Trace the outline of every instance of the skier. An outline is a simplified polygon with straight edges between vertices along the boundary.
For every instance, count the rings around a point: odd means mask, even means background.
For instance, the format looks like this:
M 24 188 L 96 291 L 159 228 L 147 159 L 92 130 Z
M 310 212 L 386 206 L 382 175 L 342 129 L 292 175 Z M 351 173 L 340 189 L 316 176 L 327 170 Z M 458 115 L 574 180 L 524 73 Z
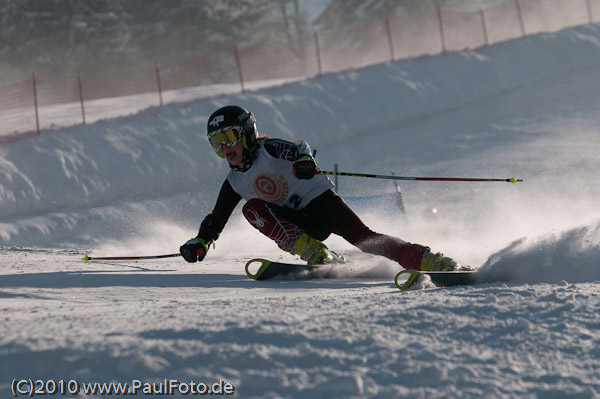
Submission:
M 462 267 L 456 262 L 440 253 L 432 253 L 429 247 L 404 241 L 398 238 L 374 232 L 367 227 L 343 199 L 332 190 L 333 184 L 327 176 L 319 174 L 309 146 L 305 141 L 291 142 L 258 135 L 254 114 L 241 107 L 237 106 L 225 106 L 215 111 L 209 118 L 207 125 L 207 136 L 217 155 L 227 160 L 231 169 L 221 188 L 214 209 L 201 223 L 198 235 L 180 247 L 180 253 L 187 262 L 202 261 L 207 254 L 210 244 L 217 240 L 232 212 L 242 198 L 246 200 L 242 212 L 246 219 L 263 234 L 273 240 L 283 250 L 299 256 L 310 265 L 319 264 L 340 260 L 339 256 L 327 248 L 323 241 L 332 233 L 338 235 L 365 252 L 386 257 L 397 262 L 406 269 L 425 270 L 455 270 Z

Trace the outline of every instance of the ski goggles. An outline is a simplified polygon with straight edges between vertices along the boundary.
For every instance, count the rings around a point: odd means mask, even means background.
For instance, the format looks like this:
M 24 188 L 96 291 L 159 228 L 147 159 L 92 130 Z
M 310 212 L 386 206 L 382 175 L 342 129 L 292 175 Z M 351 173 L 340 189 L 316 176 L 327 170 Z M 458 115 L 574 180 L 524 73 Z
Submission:
M 209 133 L 209 141 L 213 148 L 218 151 L 222 147 L 220 146 L 224 144 L 228 146 L 232 146 L 236 144 L 241 140 L 242 136 L 243 128 L 240 126 L 229 126 Z

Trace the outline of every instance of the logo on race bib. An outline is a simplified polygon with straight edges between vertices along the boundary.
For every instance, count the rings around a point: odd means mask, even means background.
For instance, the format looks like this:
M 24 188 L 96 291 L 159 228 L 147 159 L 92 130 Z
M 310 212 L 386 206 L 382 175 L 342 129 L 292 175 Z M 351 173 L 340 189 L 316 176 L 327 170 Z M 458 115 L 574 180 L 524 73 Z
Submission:
M 267 202 L 279 205 L 285 202 L 287 198 L 289 190 L 288 184 L 283 176 L 276 174 L 267 174 L 259 176 L 255 180 L 255 192 L 257 197 Z

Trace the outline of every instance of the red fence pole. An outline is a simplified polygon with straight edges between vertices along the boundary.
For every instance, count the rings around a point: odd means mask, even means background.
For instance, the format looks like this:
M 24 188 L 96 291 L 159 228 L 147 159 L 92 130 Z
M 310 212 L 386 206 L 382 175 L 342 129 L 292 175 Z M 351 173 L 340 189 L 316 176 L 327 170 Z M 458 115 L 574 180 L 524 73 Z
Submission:
M 436 2 L 437 17 L 438 21 L 440 36 L 442 52 L 446 54 L 446 47 L 444 35 L 443 21 L 442 18 L 441 6 Z
M 488 46 L 489 46 L 489 42 L 488 35 L 485 18 L 484 11 L 482 8 L 480 11 L 480 16 L 482 28 L 483 36 L 485 45 Z
M 157 62 L 155 65 L 155 69 L 156 75 L 157 85 L 159 97 L 159 102 L 160 106 L 163 106 L 163 102 L 162 91 L 160 75 L 160 66 Z
M 37 96 L 37 91 L 36 78 L 35 73 L 32 73 L 33 93 L 34 101 L 34 105 L 36 124 L 36 131 L 38 135 L 40 134 L 39 119 L 38 107 Z
M 234 52 L 237 66 L 239 79 L 241 88 L 241 93 L 244 94 L 245 92 L 244 80 L 243 76 L 242 69 L 241 61 L 239 53 L 238 44 L 237 42 L 234 42 L 233 46 L 234 48 Z
M 83 95 L 83 91 L 81 74 L 79 71 L 77 75 L 78 83 L 80 100 L 82 117 L 83 125 L 85 126 L 86 124 L 85 113 Z
M 522 37 L 525 37 L 526 35 L 524 22 L 520 5 L 520 1 L 519 0 L 515 0 L 515 5 L 517 12 L 520 26 Z
M 322 75 L 322 68 L 321 59 L 320 48 L 318 32 L 316 30 L 314 33 L 315 48 L 316 50 L 316 55 L 318 71 L 318 76 L 321 77 Z
M 391 59 L 393 62 L 395 59 L 393 41 L 391 29 L 390 21 L 388 16 L 385 17 L 385 22 L 387 33 L 389 47 Z

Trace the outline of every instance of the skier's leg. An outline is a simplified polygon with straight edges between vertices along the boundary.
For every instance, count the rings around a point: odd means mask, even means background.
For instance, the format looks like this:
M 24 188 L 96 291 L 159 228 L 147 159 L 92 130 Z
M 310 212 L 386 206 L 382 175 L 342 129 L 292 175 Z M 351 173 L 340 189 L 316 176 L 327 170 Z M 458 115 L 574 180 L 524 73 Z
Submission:
M 341 236 L 349 242 L 365 252 L 386 257 L 397 262 L 405 268 L 420 270 L 423 255 L 428 248 L 422 245 L 410 243 L 395 237 L 374 232 L 368 227 L 364 223 L 348 205 L 343 199 L 332 191 L 328 191 L 311 202 L 305 211 L 321 223 L 326 223 L 333 233 Z
M 241 211 L 250 224 L 276 243 L 278 247 L 287 252 L 290 252 L 294 244 L 304 232 L 300 227 L 288 220 L 283 214 L 281 207 L 275 206 L 259 199 L 250 199 L 243 207 Z
M 262 233 L 274 241 L 280 249 L 290 253 L 300 255 L 302 259 L 306 261 L 310 264 L 325 263 L 333 259 L 332 255 L 324 244 L 311 236 L 295 223 L 289 220 L 291 215 L 298 219 L 302 219 L 302 215 L 298 214 L 288 208 L 284 208 L 264 201 L 259 199 L 251 199 L 244 206 L 242 210 L 243 214 L 250 223 Z

